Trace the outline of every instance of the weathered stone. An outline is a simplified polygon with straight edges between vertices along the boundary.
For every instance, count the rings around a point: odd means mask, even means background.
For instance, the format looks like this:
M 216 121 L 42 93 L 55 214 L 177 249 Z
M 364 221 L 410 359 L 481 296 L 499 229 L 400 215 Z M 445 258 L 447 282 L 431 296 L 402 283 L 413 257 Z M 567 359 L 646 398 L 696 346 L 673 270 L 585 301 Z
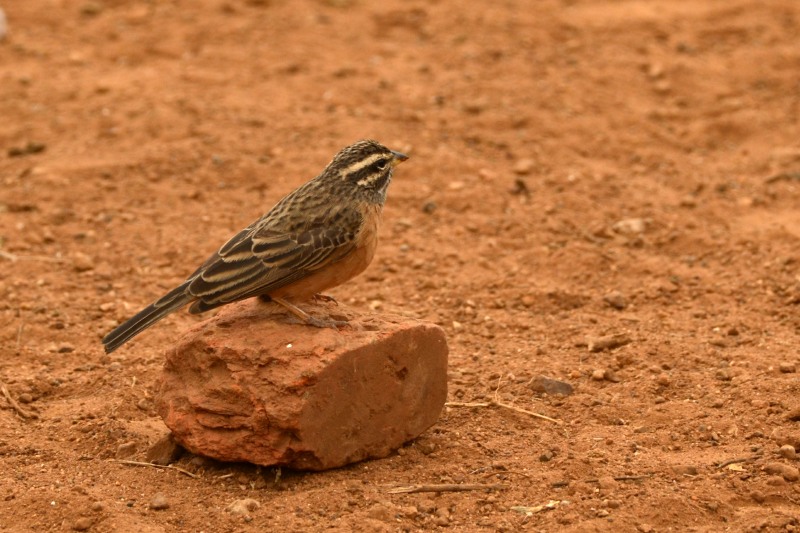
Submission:
M 161 438 L 149 448 L 146 453 L 146 460 L 153 464 L 165 466 L 171 464 L 181 457 L 184 449 L 176 442 L 172 434 L 168 433 Z
M 193 327 L 168 352 L 155 405 L 177 442 L 193 453 L 224 461 L 246 461 L 263 465 L 284 465 L 298 469 L 323 470 L 366 459 L 386 456 L 433 425 L 438 418 L 447 396 L 447 344 L 442 328 L 410 318 L 362 313 L 330 303 L 304 305 L 304 309 L 316 317 L 350 321 L 338 330 L 301 325 L 277 305 L 251 300 L 227 306 L 216 316 Z
M 549 394 L 557 394 L 566 396 L 572 394 L 574 389 L 570 383 L 547 377 L 543 375 L 539 375 L 532 379 L 529 385 L 531 389 L 537 392 L 543 392 Z
M 137 449 L 137 443 L 133 441 L 129 441 L 121 444 L 118 447 L 115 456 L 118 459 L 124 459 L 134 455 Z
M 608 350 L 612 350 L 628 344 L 633 341 L 627 333 L 619 333 L 599 337 L 593 336 L 587 336 L 587 346 L 589 351 L 594 353 Z
M 769 462 L 762 469 L 769 474 L 780 475 L 787 481 L 796 481 L 800 480 L 800 470 L 792 466 L 777 462 Z

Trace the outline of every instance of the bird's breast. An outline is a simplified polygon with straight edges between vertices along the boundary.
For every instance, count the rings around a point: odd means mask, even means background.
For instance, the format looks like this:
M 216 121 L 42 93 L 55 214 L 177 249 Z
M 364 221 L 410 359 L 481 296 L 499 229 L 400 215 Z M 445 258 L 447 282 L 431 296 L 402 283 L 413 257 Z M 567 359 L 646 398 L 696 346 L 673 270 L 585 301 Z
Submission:
M 354 247 L 347 255 L 304 278 L 292 284 L 270 293 L 272 295 L 298 301 L 305 300 L 315 295 L 346 282 L 364 271 L 372 261 L 378 244 L 378 233 L 381 217 L 382 205 L 364 204 L 360 208 L 361 216 L 361 224 L 355 235 Z

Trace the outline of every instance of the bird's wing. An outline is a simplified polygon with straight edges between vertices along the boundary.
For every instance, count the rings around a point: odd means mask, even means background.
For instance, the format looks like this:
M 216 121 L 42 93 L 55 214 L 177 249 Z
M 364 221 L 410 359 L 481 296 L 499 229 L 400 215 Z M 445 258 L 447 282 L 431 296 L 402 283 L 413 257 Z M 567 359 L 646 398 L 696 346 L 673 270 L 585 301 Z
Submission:
M 336 216 L 313 222 L 294 232 L 277 230 L 268 224 L 251 226 L 233 237 L 196 272 L 186 290 L 198 300 L 192 308 L 196 313 L 234 301 L 270 292 L 299 280 L 320 269 L 341 259 L 354 249 L 356 236 L 363 221 L 357 210 L 339 211 Z

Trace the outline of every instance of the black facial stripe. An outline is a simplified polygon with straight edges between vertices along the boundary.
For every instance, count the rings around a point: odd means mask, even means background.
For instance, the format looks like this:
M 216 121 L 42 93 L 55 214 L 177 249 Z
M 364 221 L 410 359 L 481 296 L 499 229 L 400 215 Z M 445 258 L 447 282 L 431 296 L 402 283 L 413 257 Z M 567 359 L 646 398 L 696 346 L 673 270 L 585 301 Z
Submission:
M 371 181 L 381 179 L 381 175 L 389 172 L 388 164 L 390 163 L 385 159 L 381 159 L 366 167 L 348 175 L 348 180 L 354 183 L 362 182 L 362 184 L 366 182 L 372 188 Z M 381 166 L 385 167 L 381 170 Z

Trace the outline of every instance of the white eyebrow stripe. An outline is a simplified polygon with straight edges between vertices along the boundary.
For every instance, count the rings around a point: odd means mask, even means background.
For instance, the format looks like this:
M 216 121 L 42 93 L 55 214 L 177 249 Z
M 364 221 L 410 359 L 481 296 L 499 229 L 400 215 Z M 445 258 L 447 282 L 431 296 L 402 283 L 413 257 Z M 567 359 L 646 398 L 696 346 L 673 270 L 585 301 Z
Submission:
M 381 159 L 385 158 L 386 154 L 380 153 L 376 153 L 371 156 L 345 168 L 342 171 L 342 175 L 353 174 L 374 163 Z

